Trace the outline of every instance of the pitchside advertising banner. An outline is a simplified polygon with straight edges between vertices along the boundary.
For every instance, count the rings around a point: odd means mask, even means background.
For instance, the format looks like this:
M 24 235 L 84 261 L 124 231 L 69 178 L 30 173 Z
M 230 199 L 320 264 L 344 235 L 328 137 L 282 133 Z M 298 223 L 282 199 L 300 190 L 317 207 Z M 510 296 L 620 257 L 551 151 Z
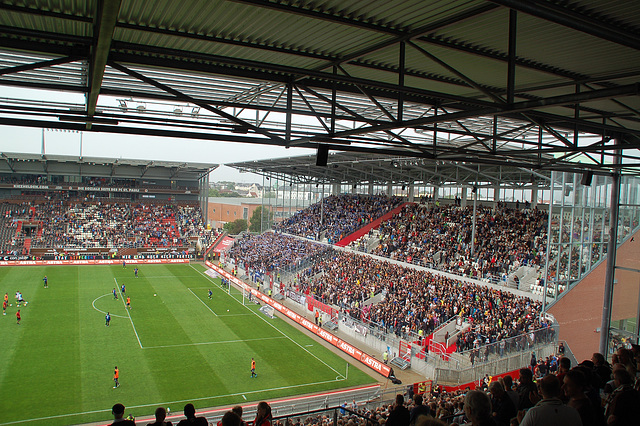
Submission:
M 0 266 L 42 266 L 65 265 L 115 265 L 122 264 L 122 260 L 98 259 L 93 260 L 54 260 L 32 261 L 22 260 L 24 261 L 10 261 L 0 260 Z M 127 264 L 171 264 L 190 263 L 190 259 L 186 258 L 184 259 L 126 259 Z
M 228 279 L 251 294 L 257 299 L 262 301 L 286 316 L 352 357 L 368 366 L 385 377 L 389 377 L 390 368 L 386 365 L 369 355 L 316 325 L 312 322 L 274 300 L 259 292 L 255 289 L 208 261 L 205 264 L 219 274 Z

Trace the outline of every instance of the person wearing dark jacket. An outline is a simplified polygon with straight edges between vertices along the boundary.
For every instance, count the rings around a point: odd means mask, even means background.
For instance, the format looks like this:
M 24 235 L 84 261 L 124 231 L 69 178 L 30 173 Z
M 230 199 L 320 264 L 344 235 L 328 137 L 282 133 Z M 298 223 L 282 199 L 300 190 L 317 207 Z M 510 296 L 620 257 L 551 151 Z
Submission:
M 404 396 L 399 393 L 396 397 L 396 401 L 393 407 L 390 411 L 390 413 L 386 423 L 387 426 L 408 426 L 410 421 L 410 413 L 408 409 L 404 406 Z
M 423 396 L 419 394 L 413 396 L 415 406 L 411 409 L 410 415 L 409 424 L 414 425 L 419 415 L 424 415 L 429 416 L 430 412 L 429 407 L 423 404 Z

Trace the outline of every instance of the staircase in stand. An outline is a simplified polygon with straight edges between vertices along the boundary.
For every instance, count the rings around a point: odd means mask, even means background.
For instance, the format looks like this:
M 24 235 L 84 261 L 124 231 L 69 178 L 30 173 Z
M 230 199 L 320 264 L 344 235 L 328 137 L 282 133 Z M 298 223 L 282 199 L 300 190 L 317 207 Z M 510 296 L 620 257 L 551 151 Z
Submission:
M 26 238 L 24 241 L 24 246 L 22 252 L 23 255 L 25 255 L 29 254 L 31 246 L 31 238 Z

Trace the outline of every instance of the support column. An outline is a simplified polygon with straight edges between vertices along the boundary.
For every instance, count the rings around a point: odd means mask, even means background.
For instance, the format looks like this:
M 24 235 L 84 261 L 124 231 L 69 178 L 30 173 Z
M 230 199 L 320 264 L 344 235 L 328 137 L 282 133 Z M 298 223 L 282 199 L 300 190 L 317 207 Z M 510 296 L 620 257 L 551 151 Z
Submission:
M 357 186 L 356 184 L 352 184 L 351 190 L 351 194 L 357 194 Z
M 473 194 L 473 209 L 472 228 L 471 249 L 471 255 L 473 256 L 475 252 L 475 244 L 476 224 L 477 202 L 478 193 L 477 192 L 477 188 Z
M 374 187 L 373 183 L 369 183 L 368 188 L 368 194 L 370 195 L 374 195 Z
M 609 333 L 611 316 L 616 257 L 619 204 L 620 180 L 620 173 L 615 173 L 612 177 L 612 184 L 610 214 L 610 222 L 605 281 L 604 297 L 600 337 L 599 351 L 606 357 L 608 353 L 609 337 Z M 616 163 L 619 163 L 619 154 Z
M 340 184 L 339 183 L 336 183 L 332 184 L 332 195 L 339 195 L 340 190 L 339 189 Z
M 533 182 L 532 184 L 531 195 L 531 207 L 533 208 L 537 207 L 538 201 L 538 186 L 536 182 Z
M 439 191 L 440 187 L 438 185 L 434 185 L 433 190 L 433 200 L 434 202 L 438 200 L 439 198 Z
M 414 202 L 414 192 L 415 186 L 413 182 L 410 182 L 408 188 L 408 201 L 410 202 Z
M 387 196 L 391 197 L 392 195 L 393 197 L 393 185 L 390 181 L 387 186 Z
M 464 208 L 467 206 L 468 194 L 468 189 L 466 186 L 462 186 L 461 201 L 461 207 Z
M 500 186 L 499 184 L 495 186 L 494 187 L 494 194 L 493 207 L 494 211 L 497 207 L 497 204 L 500 200 Z

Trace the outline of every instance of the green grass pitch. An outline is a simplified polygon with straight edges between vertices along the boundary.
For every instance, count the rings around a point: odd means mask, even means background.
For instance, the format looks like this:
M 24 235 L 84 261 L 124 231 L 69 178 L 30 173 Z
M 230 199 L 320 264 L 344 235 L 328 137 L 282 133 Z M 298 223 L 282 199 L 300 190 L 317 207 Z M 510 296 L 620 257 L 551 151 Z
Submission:
M 203 273 L 205 267 L 197 265 L 139 265 L 139 278 L 134 278 L 134 265 L 116 266 L 0 267 L 0 294 L 8 293 L 10 304 L 6 316 L 0 316 L 0 424 L 59 425 L 109 420 L 111 405 L 120 401 L 127 406 L 127 412 L 139 416 L 151 416 L 158 405 L 169 406 L 173 412 L 181 411 L 186 402 L 193 402 L 197 409 L 222 405 L 229 405 L 372 383 L 374 379 L 357 368 L 347 368 L 347 362 L 281 319 L 270 319 L 259 312 L 256 304 L 243 305 L 240 291 L 232 288 L 230 296 L 220 285 L 219 279 L 212 280 Z M 20 291 L 29 305 L 21 308 L 22 322 L 16 325 L 15 291 Z M 131 310 L 126 309 L 119 291 L 115 301 L 111 291 L 122 284 L 126 285 L 126 295 L 131 297 Z M 116 364 L 120 370 L 120 387 L 114 390 L 112 376 Z M 256 358 L 257 378 L 250 378 L 250 357 Z M 111 326 L 105 327 L 105 311 L 112 313 Z M 42 279 L 47 274 L 50 288 L 44 288 Z M 209 300 L 207 292 L 211 287 L 214 297 Z

